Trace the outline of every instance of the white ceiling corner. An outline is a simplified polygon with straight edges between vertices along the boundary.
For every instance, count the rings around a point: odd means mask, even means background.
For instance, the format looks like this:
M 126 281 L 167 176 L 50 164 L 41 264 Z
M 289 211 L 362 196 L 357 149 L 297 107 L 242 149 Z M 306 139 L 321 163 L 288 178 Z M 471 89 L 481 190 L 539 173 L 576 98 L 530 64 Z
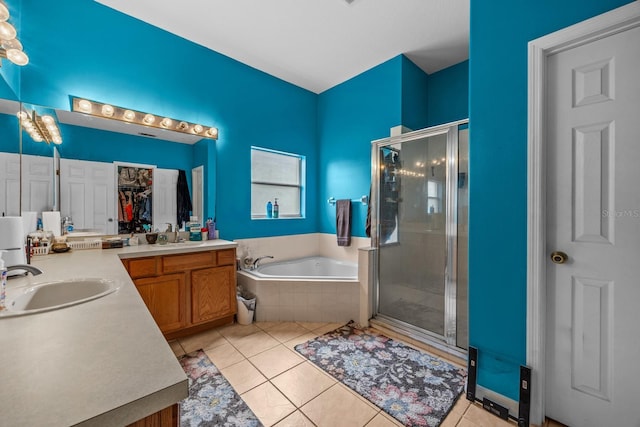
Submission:
M 400 54 L 404 54 L 429 74 L 468 59 L 469 21 L 469 0 L 354 0 L 350 3 L 346 0 L 232 0 L 191 0 L 178 3 L 170 0 L 97 0 L 98 2 L 289 82 L 318 94 Z

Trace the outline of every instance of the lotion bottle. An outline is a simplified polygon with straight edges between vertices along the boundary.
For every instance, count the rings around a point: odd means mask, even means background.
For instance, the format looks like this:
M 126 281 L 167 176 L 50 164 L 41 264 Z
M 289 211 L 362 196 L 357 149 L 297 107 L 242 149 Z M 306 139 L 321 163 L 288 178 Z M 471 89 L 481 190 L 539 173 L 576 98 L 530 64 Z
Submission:
M 273 207 L 273 218 L 279 218 L 279 206 L 277 200 L 279 199 L 275 198 L 275 201 Z
M 268 201 L 266 205 L 266 217 L 268 218 L 272 218 L 274 212 L 273 211 L 273 207 L 271 201 Z

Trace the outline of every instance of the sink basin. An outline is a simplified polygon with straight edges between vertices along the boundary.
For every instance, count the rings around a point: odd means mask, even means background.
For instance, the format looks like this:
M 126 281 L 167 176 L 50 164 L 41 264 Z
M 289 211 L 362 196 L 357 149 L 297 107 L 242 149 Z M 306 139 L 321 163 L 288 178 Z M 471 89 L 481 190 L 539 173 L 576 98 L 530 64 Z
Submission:
M 60 281 L 48 282 L 29 287 L 19 293 L 12 299 L 8 301 L 6 310 L 0 312 L 0 316 L 11 316 L 27 314 L 59 309 L 61 308 L 83 303 L 103 297 L 117 290 L 118 288 L 114 281 L 97 278 L 79 278 Z

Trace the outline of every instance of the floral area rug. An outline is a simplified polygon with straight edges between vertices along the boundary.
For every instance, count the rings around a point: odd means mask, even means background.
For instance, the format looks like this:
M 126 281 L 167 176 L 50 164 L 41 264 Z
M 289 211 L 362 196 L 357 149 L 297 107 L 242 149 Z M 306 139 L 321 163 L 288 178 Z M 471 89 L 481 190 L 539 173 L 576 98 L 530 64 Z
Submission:
M 188 377 L 189 387 L 189 397 L 180 402 L 180 427 L 203 427 L 208 426 L 263 427 L 259 420 L 201 349 L 178 358 L 180 363 Z
M 455 366 L 443 360 L 407 346 L 369 329 L 360 329 L 353 322 L 310 341 L 296 346 L 296 350 L 321 368 L 407 426 L 438 426 L 447 415 L 462 392 L 466 379 L 466 370 Z

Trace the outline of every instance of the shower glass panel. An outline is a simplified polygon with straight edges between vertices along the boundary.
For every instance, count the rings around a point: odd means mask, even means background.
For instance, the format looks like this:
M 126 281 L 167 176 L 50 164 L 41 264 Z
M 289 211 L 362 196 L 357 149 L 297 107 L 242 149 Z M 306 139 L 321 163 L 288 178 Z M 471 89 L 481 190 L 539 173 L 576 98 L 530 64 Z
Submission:
M 461 348 L 468 348 L 468 224 L 469 196 L 468 192 L 469 186 L 469 160 L 468 162 L 469 142 L 468 138 L 469 130 L 466 126 L 458 132 L 458 188 L 457 195 L 458 199 L 457 222 L 457 263 L 456 312 L 457 346 Z
M 441 336 L 445 336 L 445 287 L 446 255 L 447 179 L 447 132 L 422 138 L 379 147 L 380 176 L 379 189 L 379 275 L 378 314 L 389 317 Z

